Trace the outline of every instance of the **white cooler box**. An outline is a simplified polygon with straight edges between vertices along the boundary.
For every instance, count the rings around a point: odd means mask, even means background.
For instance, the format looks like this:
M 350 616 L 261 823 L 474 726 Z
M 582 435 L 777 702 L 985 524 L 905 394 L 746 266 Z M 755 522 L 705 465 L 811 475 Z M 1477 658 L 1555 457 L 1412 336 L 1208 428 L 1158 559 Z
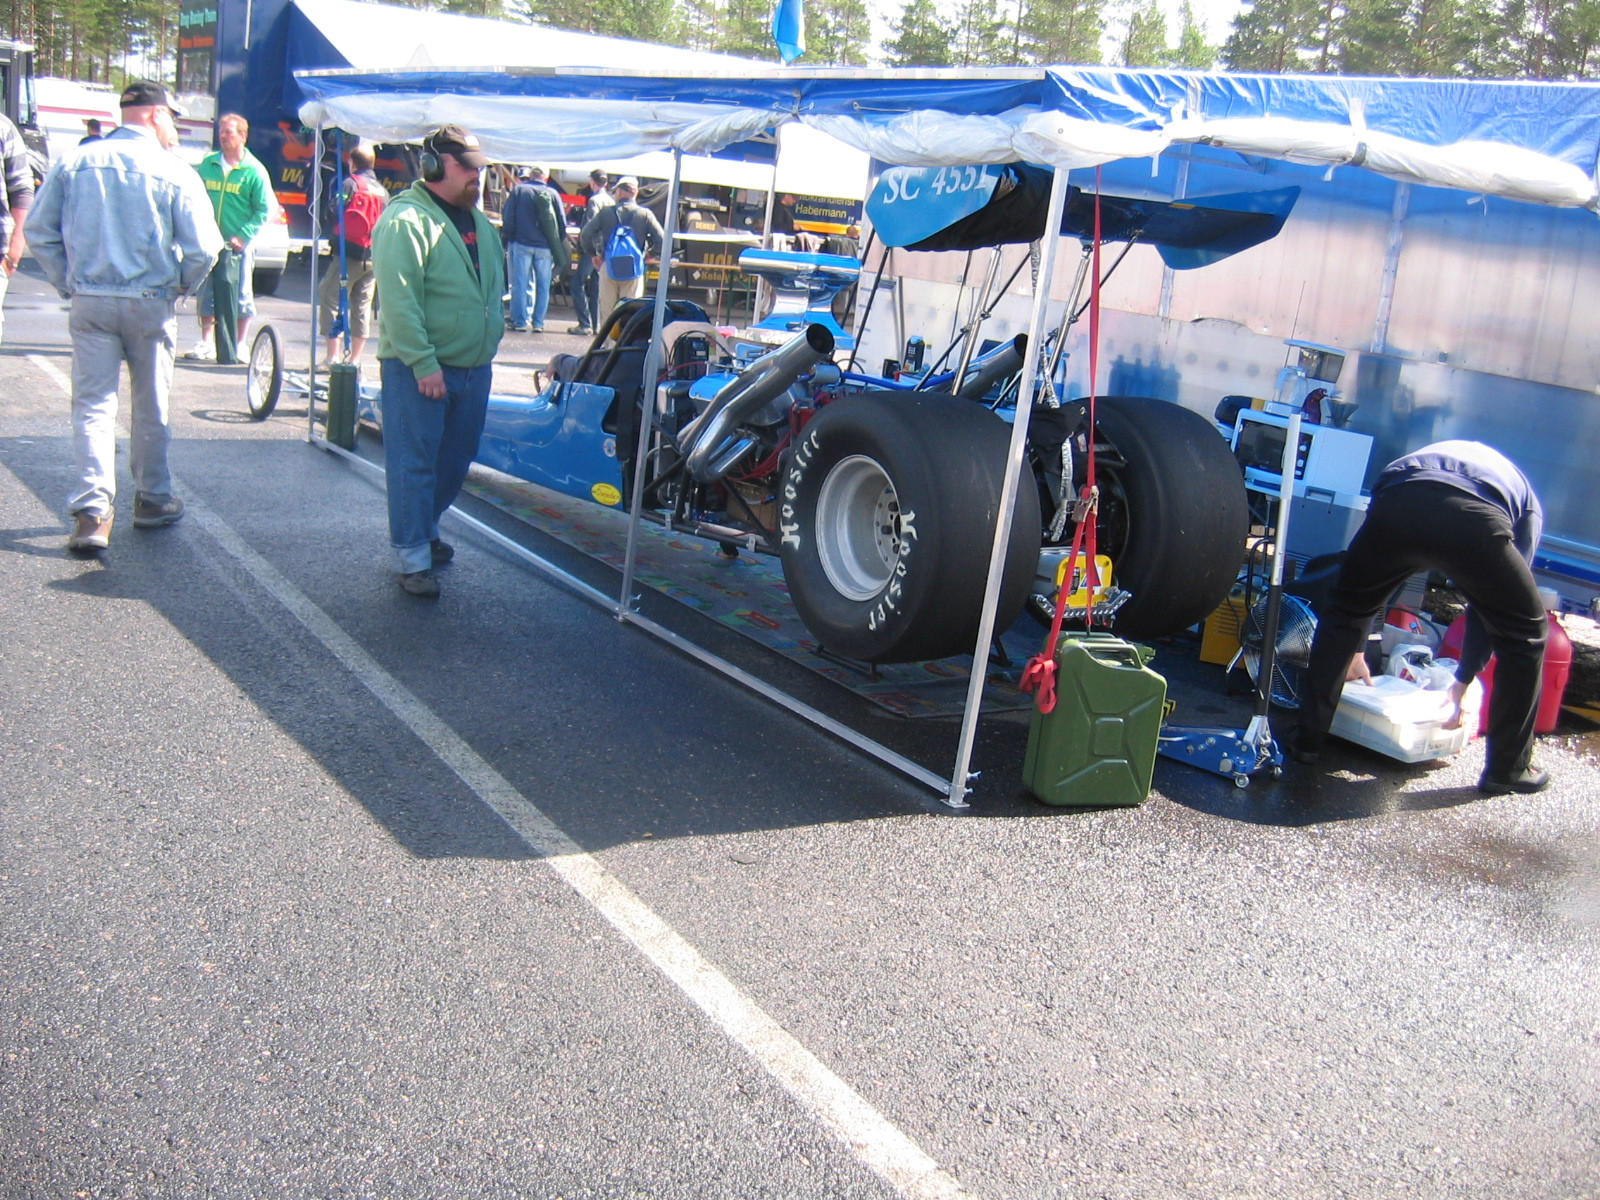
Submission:
M 1346 683 L 1329 730 L 1332 734 L 1409 764 L 1453 756 L 1464 748 L 1471 730 L 1477 729 L 1481 686 L 1475 681 L 1463 699 L 1463 719 L 1459 728 L 1447 731 L 1441 727 L 1450 710 L 1447 691 L 1427 691 L 1395 676 L 1374 676 L 1371 686 L 1360 682 Z

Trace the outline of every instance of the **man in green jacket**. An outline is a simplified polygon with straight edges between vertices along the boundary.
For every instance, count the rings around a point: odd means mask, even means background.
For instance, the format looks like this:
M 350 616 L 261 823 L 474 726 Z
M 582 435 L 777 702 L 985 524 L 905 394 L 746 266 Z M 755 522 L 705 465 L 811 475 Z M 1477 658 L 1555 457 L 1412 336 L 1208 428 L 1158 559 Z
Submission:
M 245 341 L 249 321 L 255 311 L 251 278 L 254 264 L 249 245 L 268 217 L 270 181 L 264 165 L 245 148 L 249 125 L 239 114 L 224 114 L 217 124 L 220 149 L 206 156 L 197 169 L 204 184 L 226 246 L 211 279 L 199 294 L 200 341 L 181 357 L 191 361 L 237 361 L 236 348 Z M 224 326 L 223 353 L 219 355 L 213 337 L 218 321 L 217 287 L 226 288 L 221 304 Z
M 504 253 L 500 234 L 479 208 L 480 171 L 489 164 L 476 137 L 458 125 L 445 125 L 425 138 L 419 160 L 424 178 L 391 200 L 374 233 L 372 255 L 380 303 L 378 315 L 383 427 L 391 542 L 399 558 L 399 585 L 411 595 L 436 598 L 440 588 L 432 568 L 450 561 L 454 550 L 439 538 L 438 520 L 459 492 L 478 446 L 485 419 L 494 357 L 503 333 Z

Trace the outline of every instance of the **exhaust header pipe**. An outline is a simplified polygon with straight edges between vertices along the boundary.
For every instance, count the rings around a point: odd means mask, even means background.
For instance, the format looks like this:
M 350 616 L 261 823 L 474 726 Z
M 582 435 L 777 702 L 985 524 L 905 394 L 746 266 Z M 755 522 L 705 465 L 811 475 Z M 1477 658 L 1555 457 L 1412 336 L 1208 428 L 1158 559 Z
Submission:
M 685 426 L 676 439 L 691 476 L 703 483 L 713 483 L 724 475 L 747 447 L 734 435 L 741 422 L 786 390 L 815 364 L 832 355 L 835 342 L 833 334 L 820 324 L 811 324 L 777 350 L 755 361 L 749 368 L 719 391 L 705 410 Z
M 954 395 L 959 398 L 973 400 L 981 399 L 996 383 L 1020 371 L 1026 356 L 1028 339 L 1026 334 L 1018 334 L 1008 346 L 997 347 L 986 356 L 975 361 L 970 372 Z

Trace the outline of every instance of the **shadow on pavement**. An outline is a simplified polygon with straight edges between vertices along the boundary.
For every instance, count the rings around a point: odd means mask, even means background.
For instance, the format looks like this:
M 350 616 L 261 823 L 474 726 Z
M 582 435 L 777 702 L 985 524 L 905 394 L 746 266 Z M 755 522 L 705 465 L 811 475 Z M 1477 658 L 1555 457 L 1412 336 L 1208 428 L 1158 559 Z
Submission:
M 325 453 L 288 440 L 175 441 L 173 459 L 182 483 L 532 802 L 587 849 L 630 842 L 912 815 L 938 806 L 879 767 L 602 612 L 544 584 L 496 549 L 451 533 L 464 552 L 444 573 L 445 599 L 421 603 L 393 585 L 381 491 Z M 64 528 L 10 530 L 0 551 L 58 558 L 71 569 L 45 588 L 150 606 L 417 857 L 529 858 L 533 852 L 191 519 L 148 532 L 119 524 L 105 553 L 80 559 L 64 550 Z M 57 503 L 72 452 L 65 438 L 6 443 L 4 464 L 47 505 Z

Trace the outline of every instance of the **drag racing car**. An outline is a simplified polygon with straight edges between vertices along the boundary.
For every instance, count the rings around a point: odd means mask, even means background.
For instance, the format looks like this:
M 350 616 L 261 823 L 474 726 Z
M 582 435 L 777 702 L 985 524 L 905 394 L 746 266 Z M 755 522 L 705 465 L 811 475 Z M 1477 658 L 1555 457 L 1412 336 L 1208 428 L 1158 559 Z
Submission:
M 813 309 L 789 322 L 781 343 L 725 336 L 693 302 L 669 301 L 657 378 L 643 379 L 655 312 L 652 300 L 630 301 L 613 310 L 583 354 L 556 357 L 538 396 L 492 397 L 477 462 L 536 484 L 611 507 L 630 507 L 637 477 L 642 517 L 682 533 L 777 556 L 798 616 L 824 649 L 843 657 L 870 662 L 915 661 L 971 652 L 979 625 L 1025 355 L 1042 356 L 1029 424 L 1028 469 L 1013 510 L 995 629 L 1005 629 L 1027 607 L 1047 621 L 1091 444 L 1098 462 L 1100 551 L 1112 560 L 1121 603 L 1113 629 L 1127 638 L 1152 638 L 1192 626 L 1224 599 L 1243 559 L 1248 509 L 1240 468 L 1211 421 L 1169 400 L 1132 396 L 1100 397 L 1092 429 L 1086 401 L 1062 394 L 1063 346 L 1078 309 L 1075 294 L 1060 327 L 1035 348 L 1021 335 L 978 354 L 974 328 L 955 366 L 875 376 L 850 369 L 839 327 Z M 1274 236 L 1293 203 L 1295 189 L 1182 202 L 1099 197 L 1101 240 L 1154 244 L 1172 266 L 1195 266 Z M 915 249 L 959 249 L 1034 241 L 1043 235 L 1049 172 L 1013 163 L 979 169 L 959 206 L 931 214 L 868 208 L 885 241 Z M 1072 188 L 1061 233 L 1089 238 L 1095 197 Z M 834 257 L 796 255 L 788 265 L 796 280 L 839 277 Z M 913 192 L 907 168 L 893 168 L 873 197 Z M 363 399 L 361 419 L 381 426 L 380 406 Z M 654 405 L 645 438 L 644 404 Z

